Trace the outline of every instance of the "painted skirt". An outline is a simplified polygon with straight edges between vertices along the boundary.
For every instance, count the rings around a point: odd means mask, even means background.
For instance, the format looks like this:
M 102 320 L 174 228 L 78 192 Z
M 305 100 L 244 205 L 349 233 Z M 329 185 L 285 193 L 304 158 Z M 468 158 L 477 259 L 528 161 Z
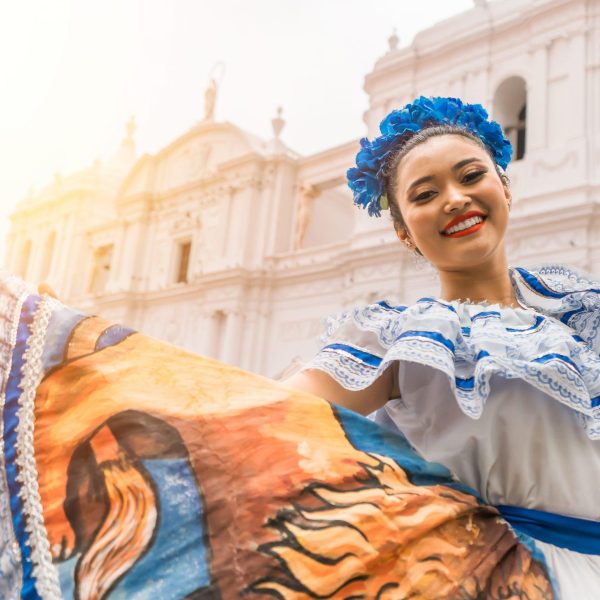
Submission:
M 2 290 L 3 447 L 0 483 L 0 596 L 4 598 L 152 599 L 327 598 L 365 599 L 518 598 L 555 598 L 544 564 L 525 538 L 516 536 L 493 508 L 482 504 L 474 493 L 455 481 L 443 466 L 425 462 L 411 450 L 403 438 L 354 413 L 307 394 L 293 392 L 278 383 L 177 348 L 96 317 L 88 317 L 47 298 Z

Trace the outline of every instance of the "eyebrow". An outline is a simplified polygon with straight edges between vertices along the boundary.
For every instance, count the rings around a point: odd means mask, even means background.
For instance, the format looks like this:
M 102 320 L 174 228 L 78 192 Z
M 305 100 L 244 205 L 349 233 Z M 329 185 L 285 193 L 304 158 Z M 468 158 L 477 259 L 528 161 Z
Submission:
M 456 171 L 469 164 L 473 162 L 477 162 L 482 159 L 476 157 L 472 157 L 461 160 L 452 167 L 452 171 Z M 418 179 L 412 182 L 407 191 L 409 191 L 413 188 L 421 184 L 432 180 L 433 176 L 429 175 Z

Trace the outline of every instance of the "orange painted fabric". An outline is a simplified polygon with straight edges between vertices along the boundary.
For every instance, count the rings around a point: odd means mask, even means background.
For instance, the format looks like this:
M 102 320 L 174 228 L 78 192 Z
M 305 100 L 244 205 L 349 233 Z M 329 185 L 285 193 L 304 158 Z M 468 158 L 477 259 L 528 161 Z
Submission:
M 98 318 L 84 316 L 52 300 L 8 291 L 11 329 L 5 336 L 7 361 L 4 370 L 4 480 L 0 492 L 5 496 L 13 551 L 20 597 L 30 598 L 191 598 L 214 599 L 263 598 L 327 598 L 402 599 L 555 597 L 544 566 L 491 507 L 485 506 L 467 489 L 455 482 L 442 466 L 423 462 L 403 439 L 364 418 L 308 394 L 291 391 L 279 383 L 185 351 Z

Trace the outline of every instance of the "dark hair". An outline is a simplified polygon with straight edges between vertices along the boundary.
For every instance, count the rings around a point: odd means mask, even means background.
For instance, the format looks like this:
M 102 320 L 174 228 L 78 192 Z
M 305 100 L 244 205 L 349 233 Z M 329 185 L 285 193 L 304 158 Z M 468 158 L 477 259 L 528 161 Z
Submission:
M 454 125 L 445 124 L 441 125 L 432 125 L 413 134 L 400 137 L 397 149 L 388 156 L 383 169 L 384 189 L 388 200 L 391 217 L 396 231 L 407 228 L 402 216 L 397 198 L 397 182 L 396 173 L 401 160 L 415 147 L 434 137 L 445 135 L 460 135 L 474 142 L 489 155 L 495 167 L 497 173 L 503 184 L 508 186 L 509 182 L 508 178 L 504 172 L 496 163 L 492 152 L 478 136 L 465 129 Z M 415 248 L 417 254 L 422 255 L 419 249 Z

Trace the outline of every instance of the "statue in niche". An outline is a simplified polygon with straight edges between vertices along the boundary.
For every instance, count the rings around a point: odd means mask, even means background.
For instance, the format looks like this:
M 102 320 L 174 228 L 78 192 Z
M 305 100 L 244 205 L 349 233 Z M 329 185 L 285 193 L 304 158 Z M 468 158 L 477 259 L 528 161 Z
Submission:
M 295 225 L 294 250 L 300 250 L 303 246 L 306 232 L 311 216 L 315 197 L 319 196 L 319 191 L 312 185 L 301 185 L 297 198 L 296 223 Z

